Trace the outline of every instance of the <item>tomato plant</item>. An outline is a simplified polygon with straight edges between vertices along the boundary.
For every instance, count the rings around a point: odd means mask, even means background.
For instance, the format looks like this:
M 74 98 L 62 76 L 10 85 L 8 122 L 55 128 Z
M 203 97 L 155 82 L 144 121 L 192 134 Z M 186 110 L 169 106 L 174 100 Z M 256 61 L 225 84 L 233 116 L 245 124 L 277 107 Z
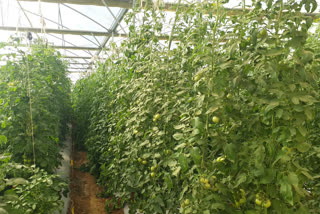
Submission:
M 194 3 L 188 8 L 178 6 L 168 42 L 159 41 L 158 36 L 164 31 L 165 15 L 163 11 L 155 9 L 147 2 L 143 11 L 135 11 L 127 16 L 127 21 L 130 26 L 130 36 L 106 62 L 100 66 L 96 73 L 77 82 L 73 95 L 75 114 L 86 119 L 77 133 L 85 143 L 92 166 L 92 171 L 106 187 L 110 195 L 120 195 L 122 203 L 129 203 L 131 214 L 140 208 L 146 213 L 230 213 L 317 213 L 319 209 L 319 167 L 313 164 L 319 162 L 319 76 L 319 37 L 308 31 L 313 22 L 312 17 L 300 13 L 304 9 L 311 13 L 318 7 L 314 0 L 290 1 L 257 0 L 253 2 L 250 10 L 246 10 L 243 0 L 243 11 L 233 14 L 224 8 L 220 0 L 213 2 Z M 137 27 L 132 20 L 137 12 L 143 14 L 143 24 Z
M 1 152 L 8 150 L 12 155 L 12 159 L 18 163 L 33 164 L 35 158 L 35 164 L 48 171 L 52 172 L 60 163 L 61 158 L 59 146 L 68 130 L 67 123 L 70 119 L 71 112 L 70 91 L 71 83 L 67 76 L 66 66 L 62 61 L 60 55 L 55 53 L 53 49 L 48 49 L 43 45 L 35 45 L 29 54 L 18 50 L 17 51 L 23 58 L 17 61 L 15 53 L 12 55 L 13 59 L 7 61 L 7 65 L 0 67 L 0 76 L 1 80 L 0 87 L 0 103 L 2 111 L 0 112 L 1 132 L 7 138 L 6 143 L 1 144 Z M 30 109 L 30 99 L 31 101 L 31 112 Z
M 0 213 L 42 214 L 53 213 L 60 209 L 64 205 L 61 200 L 62 190 L 67 189 L 67 184 L 56 175 L 51 174 L 60 164 L 62 158 L 60 152 L 63 140 L 68 130 L 67 125 L 71 115 L 70 88 L 71 83 L 67 76 L 66 66 L 61 59 L 61 55 L 43 45 L 39 44 L 34 46 L 27 53 L 16 48 L 16 53 L 11 55 L 4 66 L 0 67 L 0 122 L 1 126 L 0 130 Z M 19 59 L 16 54 L 21 55 Z
M 56 175 L 52 175 L 41 169 L 27 166 L 11 162 L 9 155 L 2 155 L 0 157 L 0 213 L 12 213 L 23 214 L 27 213 L 36 214 L 45 214 L 52 213 L 62 207 L 63 203 L 60 199 L 62 195 L 62 189 L 67 189 L 67 184 Z

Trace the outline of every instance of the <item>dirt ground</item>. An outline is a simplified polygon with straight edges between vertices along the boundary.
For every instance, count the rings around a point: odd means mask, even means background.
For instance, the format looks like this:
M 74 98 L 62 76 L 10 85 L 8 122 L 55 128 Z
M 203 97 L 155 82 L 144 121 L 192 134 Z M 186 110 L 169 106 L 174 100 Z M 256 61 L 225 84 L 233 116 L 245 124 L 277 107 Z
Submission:
M 74 158 L 73 162 L 74 168 L 71 172 L 70 179 L 71 177 L 70 186 L 70 200 L 71 200 L 69 209 L 68 214 L 108 214 L 105 210 L 105 204 L 106 198 L 98 198 L 97 195 L 101 192 L 101 188 L 96 184 L 95 179 L 89 172 L 81 172 L 79 169 L 82 164 L 87 162 L 86 156 L 85 152 L 74 151 L 72 157 Z M 123 209 L 111 213 L 115 214 L 124 214 Z M 71 212 L 72 206 L 74 209 L 74 213 Z

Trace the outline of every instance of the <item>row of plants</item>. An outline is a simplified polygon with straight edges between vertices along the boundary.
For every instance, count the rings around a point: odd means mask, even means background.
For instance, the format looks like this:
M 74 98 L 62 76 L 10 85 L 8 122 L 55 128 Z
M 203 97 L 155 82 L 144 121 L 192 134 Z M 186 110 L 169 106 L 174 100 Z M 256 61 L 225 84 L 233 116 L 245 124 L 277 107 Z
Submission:
M 97 72 L 77 82 L 73 90 L 73 105 L 77 127 L 76 136 L 79 146 L 85 143 L 91 165 L 91 172 L 97 176 L 99 183 L 106 187 L 106 194 L 113 196 L 113 201 L 106 204 L 106 210 L 121 207 L 128 202 L 131 214 L 138 210 L 145 213 L 244 213 L 248 214 L 269 213 L 319 213 L 320 207 L 319 165 L 320 159 L 319 128 L 319 71 L 320 67 L 319 36 L 309 32 L 313 22 L 312 17 L 302 14 L 303 10 L 314 12 L 317 7 L 316 1 L 310 0 L 292 1 L 260 0 L 252 1 L 251 10 L 247 10 L 242 0 L 243 10 L 235 14 L 224 8 L 221 0 L 193 4 L 188 7 L 178 6 L 172 22 L 172 28 L 166 42 L 160 41 L 158 36 L 167 29 L 165 12 L 154 9 L 154 3 L 147 2 L 142 10 L 137 9 L 128 15 L 126 20 L 130 30 L 130 35 L 99 68 Z M 134 16 L 141 13 L 143 25 L 135 25 Z
M 67 76 L 66 65 L 62 60 L 60 54 L 40 43 L 32 46 L 26 52 L 18 48 L 20 43 L 19 38 L 14 40 L 10 46 L 15 46 L 13 54 L 1 56 L 2 60 L 6 58 L 6 65 L 0 67 L 0 122 L 1 126 L 0 139 L 0 213 L 17 213 L 44 214 L 53 213 L 62 208 L 63 204 L 61 198 L 64 190 L 68 189 L 66 182 L 58 176 L 53 174 L 58 166 L 60 166 L 62 157 L 60 151 L 63 146 L 63 141 L 68 129 L 67 124 L 70 120 L 72 111 L 70 97 L 71 82 Z M 0 44 L 0 49 L 6 49 L 8 44 Z
M 63 203 L 61 199 L 62 195 L 66 196 L 68 187 L 67 183 L 61 179 L 58 175 L 54 175 L 47 172 L 43 169 L 37 168 L 34 166 L 29 166 L 12 162 L 10 154 L 0 155 L 0 214 L 45 214 L 54 213 L 63 207 Z
M 5 142 L 1 143 L 1 152 L 7 151 L 12 154 L 12 160 L 19 163 L 30 164 L 34 164 L 51 173 L 60 163 L 61 159 L 60 150 L 64 137 L 68 130 L 67 123 L 71 118 L 71 110 L 70 92 L 71 84 L 70 80 L 67 76 L 66 66 L 61 59 L 60 55 L 56 54 L 54 50 L 40 44 L 33 46 L 30 53 L 26 53 L 18 49 L 16 51 L 6 63 L 6 65 L 1 67 L 0 74 L 1 81 L 0 88 L 0 104 L 2 109 L 0 117 L 1 127 L 1 134 L 7 137 Z M 17 59 L 20 55 L 21 59 Z

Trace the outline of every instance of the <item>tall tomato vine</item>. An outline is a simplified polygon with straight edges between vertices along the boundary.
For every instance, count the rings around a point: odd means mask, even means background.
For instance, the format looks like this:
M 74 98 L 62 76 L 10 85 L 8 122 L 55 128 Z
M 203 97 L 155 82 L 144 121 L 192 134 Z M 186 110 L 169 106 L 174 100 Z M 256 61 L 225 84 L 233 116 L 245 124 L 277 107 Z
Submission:
M 312 163 L 319 162 L 318 126 L 319 80 L 319 57 L 317 45 L 311 43 L 318 41 L 318 37 L 311 35 L 308 31 L 312 24 L 312 18 L 301 13 L 304 7 L 310 13 L 318 7 L 315 1 L 286 1 L 258 0 L 253 2 L 250 10 L 243 4 L 243 10 L 235 15 L 224 8 L 221 1 L 196 3 L 187 8 L 179 8 L 179 14 L 175 16 L 173 29 L 168 44 L 158 40 L 158 36 L 166 29 L 164 12 L 156 10 L 148 2 L 142 10 L 128 14 L 127 21 L 130 25 L 130 38 L 120 46 L 115 54 L 102 65 L 95 74 L 79 81 L 74 89 L 76 101 L 74 105 L 78 115 L 83 115 L 81 109 L 89 109 L 91 114 L 85 114 L 84 135 L 93 171 L 99 178 L 99 182 L 107 187 L 107 193 L 115 197 L 115 204 L 129 203 L 131 213 L 140 208 L 147 213 L 234 213 L 316 213 L 319 209 L 319 188 L 316 184 L 319 177 L 319 168 Z M 130 22 L 137 12 L 143 15 L 143 25 L 137 26 Z

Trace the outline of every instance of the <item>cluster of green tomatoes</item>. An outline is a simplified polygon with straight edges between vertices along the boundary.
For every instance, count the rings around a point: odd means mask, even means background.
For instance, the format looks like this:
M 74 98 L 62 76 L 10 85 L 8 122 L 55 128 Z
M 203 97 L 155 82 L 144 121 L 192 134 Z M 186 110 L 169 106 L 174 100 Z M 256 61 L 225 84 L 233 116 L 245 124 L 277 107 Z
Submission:
M 235 201 L 234 206 L 237 208 L 239 208 L 241 205 L 246 203 L 246 197 L 245 195 L 246 193 L 244 189 L 240 189 L 238 193 L 238 194 L 235 195 L 234 193 L 233 196 Z
M 260 206 L 263 206 L 265 208 L 269 208 L 271 205 L 271 201 L 265 196 L 266 195 L 262 193 L 258 193 L 257 192 L 256 197 L 255 203 Z

